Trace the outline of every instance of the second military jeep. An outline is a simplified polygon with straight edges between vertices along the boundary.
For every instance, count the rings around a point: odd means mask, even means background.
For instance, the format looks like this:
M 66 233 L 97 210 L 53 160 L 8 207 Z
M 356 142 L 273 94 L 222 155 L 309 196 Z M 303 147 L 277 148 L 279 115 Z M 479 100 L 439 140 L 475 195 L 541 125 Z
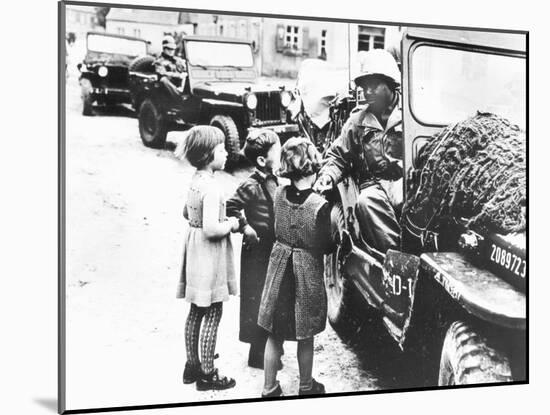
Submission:
M 428 225 L 421 227 L 402 225 L 402 244 L 400 249 L 381 252 L 364 242 L 355 212 L 359 189 L 353 178 L 347 178 L 325 195 L 332 203 L 331 219 L 332 232 L 339 248 L 326 258 L 325 267 L 329 322 L 342 334 L 358 320 L 365 324 L 363 331 L 384 345 L 397 344 L 402 356 L 422 364 L 414 376 L 418 386 L 457 385 L 478 383 L 525 382 L 527 374 L 526 301 L 527 257 L 525 232 L 505 235 L 478 231 L 458 224 L 451 233 L 433 232 Z M 408 29 L 402 38 L 402 100 L 404 165 L 403 190 L 405 194 L 416 191 L 411 185 L 420 168 L 417 159 L 425 143 L 449 124 L 463 120 L 480 111 L 497 113 L 522 128 L 526 128 L 526 36 L 522 34 L 489 33 L 433 29 Z M 338 137 L 341 123 L 358 104 L 352 94 L 331 108 L 331 141 Z
M 146 54 L 148 49 L 148 42 L 140 38 L 101 32 L 88 32 L 86 39 L 86 54 L 83 61 L 77 65 L 80 72 L 79 81 L 81 87 L 82 107 L 83 116 L 93 115 L 93 105 L 110 106 L 123 103 L 130 103 L 130 94 L 128 80 L 128 68 L 132 60 L 138 56 Z
M 140 135 L 144 145 L 158 148 L 164 145 L 168 130 L 185 129 L 195 125 L 213 125 L 224 131 L 229 159 L 235 159 L 249 130 L 257 128 L 268 128 L 283 136 L 299 131 L 295 123 L 287 123 L 287 107 L 291 100 L 291 94 L 282 87 L 274 87 L 258 84 L 251 44 L 244 40 L 193 35 L 183 37 L 181 47 L 187 66 L 187 78 L 181 86 L 181 99 L 174 101 L 160 82 L 153 65 L 154 58 L 150 56 L 140 57 L 133 62 L 130 68 L 130 82 L 133 105 L 138 110 Z

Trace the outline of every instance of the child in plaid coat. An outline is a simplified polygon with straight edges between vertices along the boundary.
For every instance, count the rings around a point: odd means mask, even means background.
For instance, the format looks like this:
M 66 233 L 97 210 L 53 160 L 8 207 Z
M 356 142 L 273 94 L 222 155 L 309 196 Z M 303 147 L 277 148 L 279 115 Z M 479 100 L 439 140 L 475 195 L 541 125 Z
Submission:
M 282 148 L 280 176 L 289 178 L 292 184 L 277 188 L 274 203 L 276 241 L 271 252 L 266 280 L 262 295 L 258 319 L 258 324 L 269 333 L 265 351 L 264 369 L 265 379 L 262 397 L 282 396 L 282 390 L 276 379 L 278 366 L 284 340 L 298 341 L 297 353 L 300 378 L 299 395 L 324 394 L 325 390 L 323 385 L 312 378 L 314 336 L 324 330 L 326 324 L 327 302 L 324 284 L 324 253 L 328 253 L 332 248 L 330 229 L 330 214 L 328 202 L 312 190 L 321 161 L 321 157 L 312 142 L 304 138 L 290 138 Z

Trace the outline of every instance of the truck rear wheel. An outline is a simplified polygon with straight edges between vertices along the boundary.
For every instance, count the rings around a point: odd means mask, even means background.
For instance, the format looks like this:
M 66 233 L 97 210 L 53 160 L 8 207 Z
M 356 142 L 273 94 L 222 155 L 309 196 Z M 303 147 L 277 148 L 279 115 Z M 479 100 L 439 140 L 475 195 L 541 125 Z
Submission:
M 84 93 L 82 96 L 82 103 L 83 105 L 82 110 L 82 114 L 85 116 L 89 116 L 93 115 L 93 112 L 92 99 L 89 93 Z
M 151 99 L 145 99 L 140 106 L 139 111 L 139 117 L 138 121 L 139 125 L 140 136 L 144 145 L 153 148 L 162 148 L 166 142 L 167 130 L 167 124 L 162 115 L 159 109 Z
M 449 328 L 445 337 L 441 358 L 438 383 L 441 386 L 509 382 L 513 380 L 510 365 L 507 358 L 487 344 L 487 341 L 466 324 L 460 321 L 455 321 Z
M 331 234 L 333 239 L 337 244 L 337 248 L 335 252 L 325 256 L 325 286 L 327 294 L 327 302 L 328 308 L 327 313 L 329 322 L 334 329 L 340 333 L 344 333 L 348 332 L 355 326 L 356 322 L 353 317 L 352 309 L 353 297 L 351 281 L 344 274 L 341 259 L 341 238 L 342 232 L 345 228 L 344 215 L 343 208 L 341 202 L 337 202 L 332 207 L 330 215 L 331 219 Z
M 210 121 L 210 125 L 221 129 L 225 136 L 225 146 L 228 153 L 228 163 L 234 163 L 239 160 L 240 145 L 240 141 L 238 129 L 236 125 L 234 120 L 229 116 L 223 115 L 215 115 Z

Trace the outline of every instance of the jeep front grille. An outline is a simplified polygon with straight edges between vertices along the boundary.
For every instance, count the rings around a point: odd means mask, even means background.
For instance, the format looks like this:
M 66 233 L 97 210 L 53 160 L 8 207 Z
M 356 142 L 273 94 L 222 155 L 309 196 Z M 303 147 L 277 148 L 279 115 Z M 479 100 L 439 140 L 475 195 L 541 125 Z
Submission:
M 271 92 L 256 93 L 257 101 L 257 106 L 255 112 L 255 116 L 257 120 L 264 121 L 280 121 L 281 117 L 280 93 L 277 91 Z
M 125 67 L 108 67 L 108 72 L 107 76 L 103 79 L 100 78 L 104 87 L 111 88 L 119 88 L 124 89 L 128 88 L 128 69 Z

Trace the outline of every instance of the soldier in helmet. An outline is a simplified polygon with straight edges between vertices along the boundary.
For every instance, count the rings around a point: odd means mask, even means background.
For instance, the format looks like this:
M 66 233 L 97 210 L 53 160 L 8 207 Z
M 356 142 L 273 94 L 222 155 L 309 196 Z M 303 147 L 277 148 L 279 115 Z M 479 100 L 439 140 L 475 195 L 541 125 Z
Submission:
M 164 85 L 171 96 L 175 99 L 180 99 L 185 85 L 185 81 L 187 76 L 186 71 L 186 61 L 175 55 L 176 47 L 175 39 L 169 35 L 165 35 L 162 41 L 162 46 L 163 50 L 160 57 L 154 62 L 155 69 L 159 77 L 160 82 Z
M 357 202 L 356 213 L 363 237 L 369 245 L 384 253 L 390 248 L 398 248 L 400 241 L 400 228 L 396 213 L 402 201 L 402 188 L 394 184 L 402 175 L 402 122 L 399 102 L 398 87 L 400 83 L 400 72 L 394 59 L 386 50 L 375 49 L 365 53 L 365 57 L 360 74 L 355 79 L 355 84 L 363 89 L 366 105 L 353 111 L 342 129 L 341 134 L 328 151 L 326 163 L 320 172 L 315 187 L 319 192 L 330 188 L 347 176 L 355 177 L 360 187 L 360 194 Z

